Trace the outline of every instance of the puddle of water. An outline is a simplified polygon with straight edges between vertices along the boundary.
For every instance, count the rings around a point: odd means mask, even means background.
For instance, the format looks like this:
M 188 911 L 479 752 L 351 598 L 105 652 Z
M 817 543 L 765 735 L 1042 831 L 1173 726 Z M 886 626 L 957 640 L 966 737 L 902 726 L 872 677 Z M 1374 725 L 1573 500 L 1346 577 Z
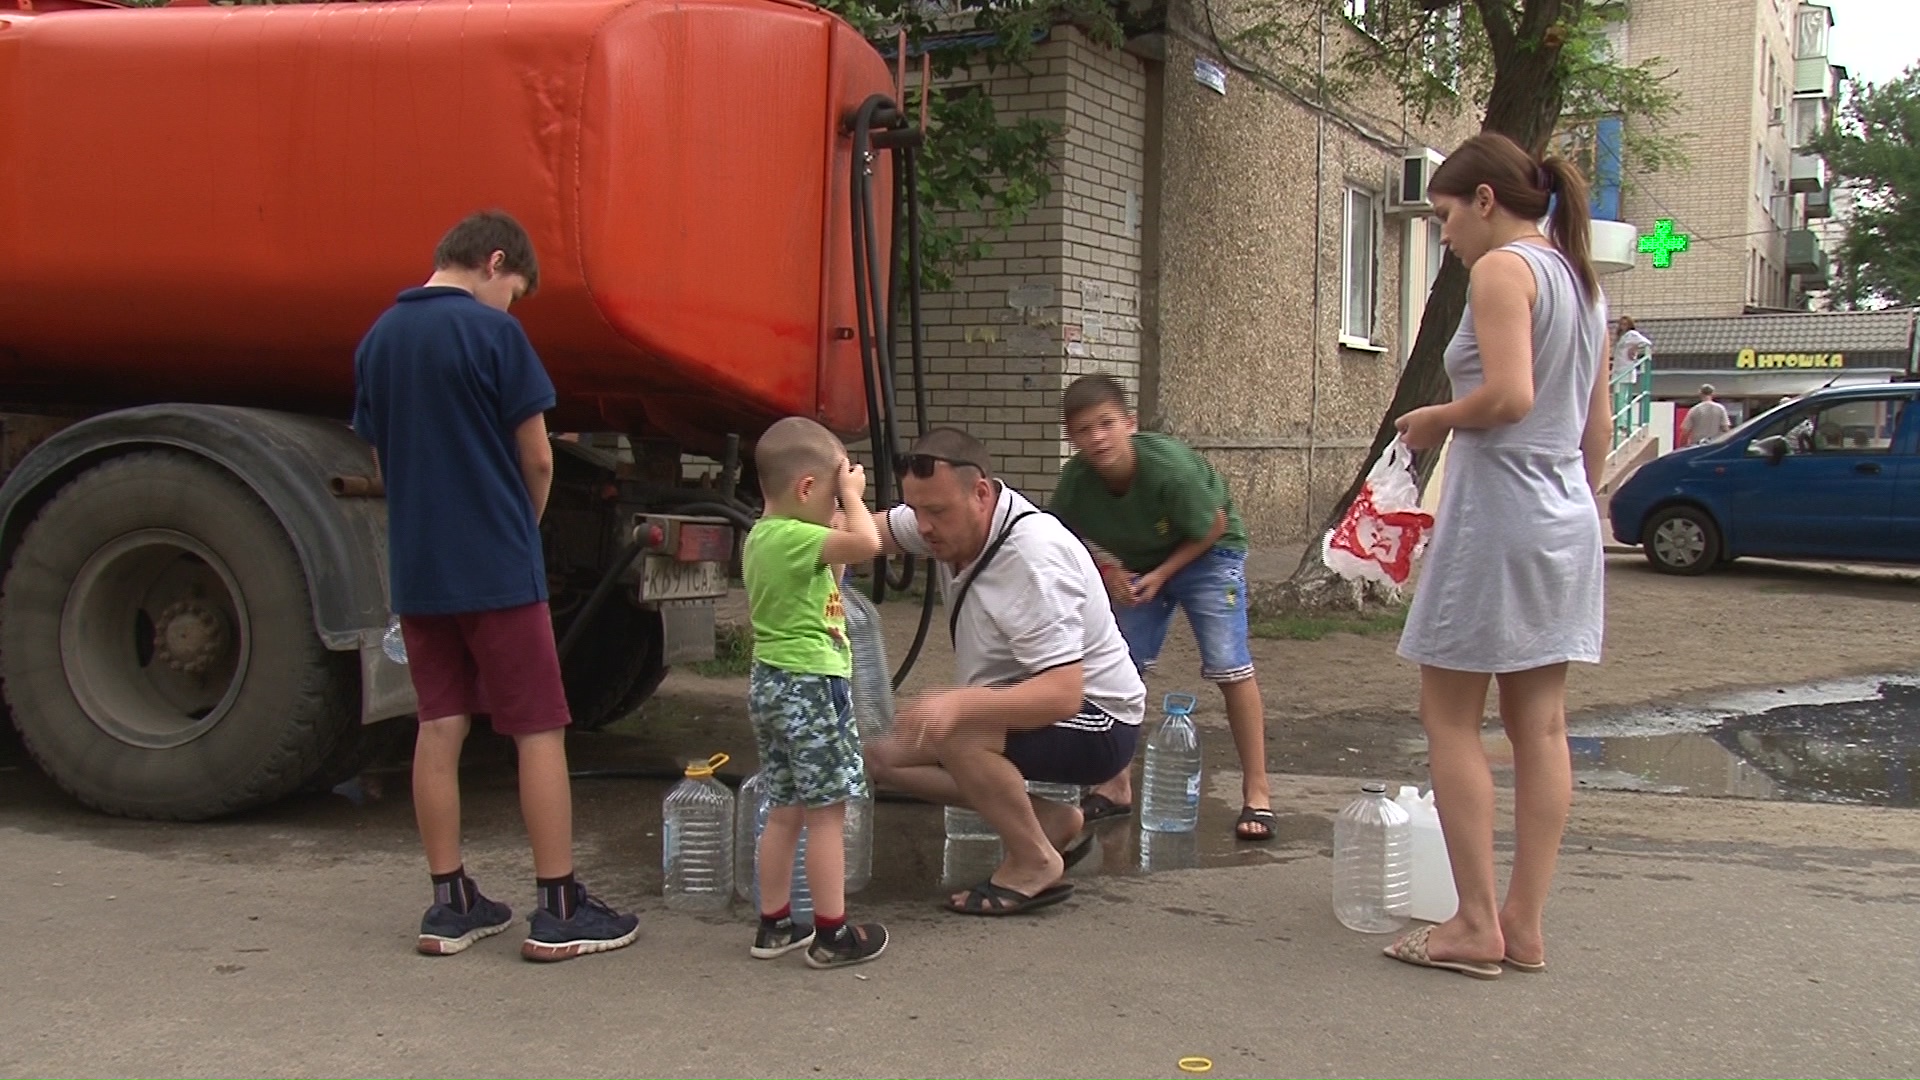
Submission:
M 1587 788 L 1814 802 L 1834 802 L 1907 807 L 1920 806 L 1914 783 L 1920 776 L 1920 679 L 1901 676 L 1836 682 L 1735 695 L 1702 707 L 1654 707 L 1614 712 L 1573 722 L 1569 739 L 1576 781 Z M 1496 767 L 1511 767 L 1512 747 L 1496 728 L 1486 735 L 1487 754 Z

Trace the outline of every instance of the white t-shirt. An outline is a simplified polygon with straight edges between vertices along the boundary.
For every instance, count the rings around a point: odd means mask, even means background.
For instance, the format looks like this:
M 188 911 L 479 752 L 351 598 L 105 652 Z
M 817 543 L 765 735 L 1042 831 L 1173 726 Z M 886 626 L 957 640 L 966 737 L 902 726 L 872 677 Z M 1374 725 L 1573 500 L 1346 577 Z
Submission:
M 936 562 L 949 618 L 959 585 L 974 576 L 954 625 L 956 679 L 965 686 L 1007 686 L 1071 663 L 1083 664 L 1084 697 L 1118 723 L 1139 726 L 1145 715 L 1145 687 L 1133 665 L 1094 562 L 1083 544 L 1059 521 L 998 480 L 1000 493 L 987 536 L 988 546 L 1022 514 L 991 561 L 979 569 L 977 560 L 956 574 L 946 563 Z M 930 558 L 911 508 L 901 504 L 888 511 L 887 524 L 902 551 Z M 1057 727 L 1104 729 L 1112 724 L 1083 714 L 1058 720 Z
M 1616 339 L 1614 349 L 1614 369 L 1616 373 L 1626 369 L 1639 354 L 1651 352 L 1651 340 L 1636 329 L 1630 329 L 1622 334 Z

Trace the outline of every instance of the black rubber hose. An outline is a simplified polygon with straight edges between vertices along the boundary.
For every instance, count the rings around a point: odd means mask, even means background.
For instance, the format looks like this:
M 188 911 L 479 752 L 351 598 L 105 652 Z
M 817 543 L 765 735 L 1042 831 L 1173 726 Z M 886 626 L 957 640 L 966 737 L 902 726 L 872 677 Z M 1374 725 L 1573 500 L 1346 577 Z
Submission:
M 874 449 L 877 490 L 884 496 L 884 459 L 888 451 L 882 446 L 885 429 L 880 410 L 881 385 L 876 376 L 875 352 L 879 349 L 879 299 L 872 290 L 878 285 L 869 272 L 874 253 L 871 214 L 871 188 L 868 158 L 871 154 L 871 127 L 876 110 L 889 103 L 883 95 L 872 95 L 857 110 L 852 124 L 853 156 L 850 184 L 852 261 L 858 339 L 868 417 L 869 440 Z M 876 602 L 884 597 L 887 575 L 883 559 L 875 558 Z
M 611 594 L 620 577 L 645 551 L 647 544 L 643 537 L 636 537 L 621 552 L 610 565 L 572 621 L 557 647 L 558 658 L 564 663 L 592 619 Z
M 910 343 L 917 435 L 924 435 L 928 428 L 928 412 L 921 304 L 922 268 L 921 264 L 917 156 L 915 148 L 908 146 L 896 151 L 901 163 L 900 172 L 904 179 L 904 196 L 900 201 L 906 204 L 908 259 L 907 287 L 909 307 Z M 917 631 L 907 653 L 891 679 L 897 692 L 919 658 L 932 622 L 938 577 L 934 560 L 928 559 L 925 566 L 923 599 Z
M 694 516 L 704 516 L 723 517 L 743 532 L 751 531 L 755 523 L 754 517 L 740 509 L 724 502 L 681 504 L 670 509 L 672 513 Z

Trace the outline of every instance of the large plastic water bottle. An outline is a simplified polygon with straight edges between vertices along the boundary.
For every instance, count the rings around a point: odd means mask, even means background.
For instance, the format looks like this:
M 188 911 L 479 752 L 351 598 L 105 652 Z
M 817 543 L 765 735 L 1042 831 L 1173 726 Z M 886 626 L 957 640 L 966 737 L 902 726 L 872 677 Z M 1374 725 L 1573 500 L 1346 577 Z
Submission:
M 747 857 L 739 862 L 737 872 L 744 883 L 740 888 L 740 895 L 750 902 L 756 914 L 761 910 L 757 855 L 758 847 L 772 808 L 768 799 L 764 774 L 758 772 L 743 785 L 736 821 L 736 834 L 744 839 Z M 789 906 L 795 925 L 810 925 L 812 921 L 811 896 L 807 881 L 805 859 L 807 832 L 803 826 L 797 843 L 790 886 Z
M 1197 828 L 1202 768 L 1197 732 L 1191 714 L 1197 700 L 1189 694 L 1169 693 L 1163 701 L 1163 717 L 1149 737 L 1144 763 L 1141 808 L 1141 828 L 1155 832 L 1189 832 Z
M 979 840 L 999 840 L 998 835 L 977 812 L 964 807 L 948 806 L 944 808 L 944 823 L 945 835 L 948 840 L 972 841 Z
M 851 696 L 856 727 L 863 740 L 879 737 L 891 729 L 895 712 L 892 678 L 887 659 L 882 625 L 879 615 L 865 593 L 845 580 L 841 588 L 847 634 L 852 654 Z
M 408 657 L 404 635 L 399 617 L 395 615 L 390 617 L 390 621 L 382 642 L 383 650 L 388 659 L 399 665 L 408 665 Z
M 1411 885 L 1410 915 L 1413 919 L 1437 923 L 1445 922 L 1456 914 L 1458 905 L 1457 892 L 1444 835 L 1431 790 L 1423 796 L 1415 785 L 1400 786 L 1395 803 L 1409 814 Z
M 722 752 L 705 761 L 692 763 L 685 770 L 685 778 L 668 793 L 663 806 L 663 874 L 666 905 L 673 910 L 723 910 L 729 905 L 733 888 L 735 796 L 713 773 L 730 758 Z
M 763 771 L 756 771 L 741 784 L 737 794 L 737 806 L 735 820 L 735 860 L 734 883 L 735 894 L 742 900 L 753 900 L 755 896 L 757 844 L 767 811 L 766 779 Z
M 1043 800 L 1077 806 L 1081 798 L 1081 789 L 1078 785 L 1036 781 L 1029 781 L 1026 786 L 1030 797 Z
M 849 895 L 863 891 L 871 881 L 873 860 L 874 804 L 872 798 L 852 799 L 847 803 L 844 836 L 844 857 L 845 861 L 844 890 Z
M 1333 899 L 1336 918 L 1349 929 L 1365 933 L 1387 933 L 1400 929 L 1410 916 L 1412 855 L 1409 813 L 1387 798 L 1385 784 L 1369 783 L 1362 787 L 1362 794 L 1338 814 L 1334 827 L 1334 854 Z

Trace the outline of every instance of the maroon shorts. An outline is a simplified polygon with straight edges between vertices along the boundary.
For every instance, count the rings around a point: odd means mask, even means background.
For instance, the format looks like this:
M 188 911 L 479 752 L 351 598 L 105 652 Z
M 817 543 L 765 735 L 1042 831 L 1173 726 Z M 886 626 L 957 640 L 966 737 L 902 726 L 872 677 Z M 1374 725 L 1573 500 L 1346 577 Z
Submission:
M 488 715 L 494 731 L 507 736 L 529 735 L 570 725 L 548 604 L 541 602 L 507 609 L 451 615 L 400 617 L 420 719 L 424 722 L 456 716 Z

